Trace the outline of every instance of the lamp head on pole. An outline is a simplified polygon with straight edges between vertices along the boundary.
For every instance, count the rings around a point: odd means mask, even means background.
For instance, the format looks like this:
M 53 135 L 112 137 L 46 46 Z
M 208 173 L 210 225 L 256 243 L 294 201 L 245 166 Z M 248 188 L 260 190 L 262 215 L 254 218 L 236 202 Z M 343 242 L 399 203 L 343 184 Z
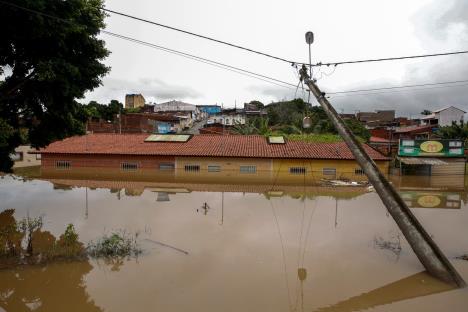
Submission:
M 312 44 L 314 40 L 314 36 L 313 32 L 309 31 L 305 34 L 306 43 L 310 45 Z

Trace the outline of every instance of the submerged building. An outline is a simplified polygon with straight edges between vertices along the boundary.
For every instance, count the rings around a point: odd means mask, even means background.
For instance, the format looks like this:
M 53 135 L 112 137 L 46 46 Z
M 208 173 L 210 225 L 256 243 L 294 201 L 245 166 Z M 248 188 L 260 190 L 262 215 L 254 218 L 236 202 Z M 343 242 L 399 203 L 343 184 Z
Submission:
M 137 134 L 90 134 L 83 136 L 78 136 L 55 142 L 37 152 L 41 154 L 43 168 L 58 170 L 68 170 L 74 168 L 115 168 L 125 172 L 148 171 L 160 171 L 170 175 L 196 175 L 202 172 L 220 178 L 228 176 L 234 179 L 251 179 L 255 180 L 256 176 L 270 175 L 274 178 L 287 176 L 293 179 L 303 179 L 305 175 L 318 179 L 335 179 L 344 178 L 356 180 L 365 180 L 366 176 L 355 160 L 351 152 L 344 142 L 334 143 L 315 143 L 296 141 L 289 141 L 282 137 L 265 137 L 257 135 L 159 135 Z M 387 173 L 390 159 L 365 144 L 364 148 L 383 173 Z

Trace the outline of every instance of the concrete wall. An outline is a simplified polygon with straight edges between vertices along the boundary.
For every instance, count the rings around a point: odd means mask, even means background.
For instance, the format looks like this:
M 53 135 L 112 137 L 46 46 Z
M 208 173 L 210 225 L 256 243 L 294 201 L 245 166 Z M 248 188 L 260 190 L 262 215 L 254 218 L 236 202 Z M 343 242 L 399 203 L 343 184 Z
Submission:
M 460 121 L 464 119 L 464 112 L 454 107 L 450 107 L 438 113 L 436 113 L 436 118 L 438 118 L 438 122 L 439 126 L 448 126 L 452 125 L 452 121 L 454 121 L 458 123 L 460 123 Z
M 137 163 L 139 169 L 159 170 L 159 164 L 174 164 L 174 177 L 185 180 L 202 175 L 217 180 L 224 178 L 238 180 L 258 181 L 279 179 L 284 182 L 306 182 L 323 179 L 349 179 L 355 181 L 364 181 L 368 179 L 363 173 L 359 173 L 359 166 L 354 160 L 310 160 L 286 159 L 229 158 L 215 157 L 210 158 L 198 157 L 145 156 L 95 155 L 86 156 L 62 154 L 64 155 L 42 155 L 42 167 L 54 169 L 57 161 L 70 161 L 70 168 L 84 168 L 88 167 L 113 168 L 120 169 L 123 162 Z M 388 173 L 389 161 L 376 161 L 378 167 L 384 174 Z M 255 166 L 255 172 L 241 172 L 240 166 Z M 289 168 L 304 168 L 306 173 L 305 178 L 303 173 L 292 170 Z M 219 166 L 220 171 L 209 171 L 209 166 Z M 186 170 L 186 166 L 199 166 L 197 170 Z M 324 169 L 332 169 L 327 173 Z
M 174 163 L 175 158 L 171 156 L 143 156 L 131 155 L 127 156 L 123 155 L 92 155 L 88 156 L 68 154 L 57 154 L 51 155 L 43 154 L 41 166 L 48 168 L 56 168 L 56 161 L 69 161 L 71 165 L 71 168 L 84 168 L 88 167 L 109 168 L 121 168 L 122 162 L 137 163 L 139 168 L 144 169 L 159 169 L 159 163 Z
M 15 149 L 15 156 L 19 159 L 14 161 L 14 163 L 13 168 L 26 167 L 33 166 L 37 166 L 41 164 L 40 155 L 32 154 L 28 154 L 28 152 L 36 150 L 27 145 L 21 145 Z

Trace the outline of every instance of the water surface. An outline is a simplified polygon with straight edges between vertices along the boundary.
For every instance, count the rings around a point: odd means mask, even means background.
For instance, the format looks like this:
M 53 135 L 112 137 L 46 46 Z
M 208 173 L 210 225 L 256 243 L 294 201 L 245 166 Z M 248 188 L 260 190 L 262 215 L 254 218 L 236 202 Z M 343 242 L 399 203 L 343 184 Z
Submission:
M 0 181 L 0 210 L 15 209 L 15 218 L 43 216 L 45 230 L 58 237 L 69 223 L 74 224 L 81 241 L 86 243 L 114 230 L 123 229 L 130 232 L 140 232 L 139 241 L 144 252 L 140 257 L 113 262 L 98 260 L 56 262 L 38 266 L 19 266 L 0 270 L 0 311 L 155 311 L 468 311 L 468 289 L 454 289 L 427 275 L 377 195 L 363 187 L 330 187 L 306 181 L 302 184 L 292 181 L 240 181 L 204 179 L 203 175 L 183 181 L 169 181 L 139 174 L 72 172 L 49 174 L 37 172 L 27 177 L 4 175 Z M 427 178 L 393 179 L 404 199 L 465 280 L 468 280 L 468 262 L 454 258 L 468 252 L 468 208 L 465 182 L 457 177 L 441 185 Z M 381 249 L 378 242 L 384 241 L 400 246 L 401 250 Z

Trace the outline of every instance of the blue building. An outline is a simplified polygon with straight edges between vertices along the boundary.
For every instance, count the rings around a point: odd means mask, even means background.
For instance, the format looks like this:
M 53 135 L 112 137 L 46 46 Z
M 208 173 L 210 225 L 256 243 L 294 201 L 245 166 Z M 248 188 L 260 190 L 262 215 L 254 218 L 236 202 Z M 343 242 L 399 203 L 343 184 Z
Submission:
M 197 105 L 197 106 L 201 112 L 205 112 L 206 113 L 210 116 L 221 112 L 222 111 L 221 106 L 217 105 Z

